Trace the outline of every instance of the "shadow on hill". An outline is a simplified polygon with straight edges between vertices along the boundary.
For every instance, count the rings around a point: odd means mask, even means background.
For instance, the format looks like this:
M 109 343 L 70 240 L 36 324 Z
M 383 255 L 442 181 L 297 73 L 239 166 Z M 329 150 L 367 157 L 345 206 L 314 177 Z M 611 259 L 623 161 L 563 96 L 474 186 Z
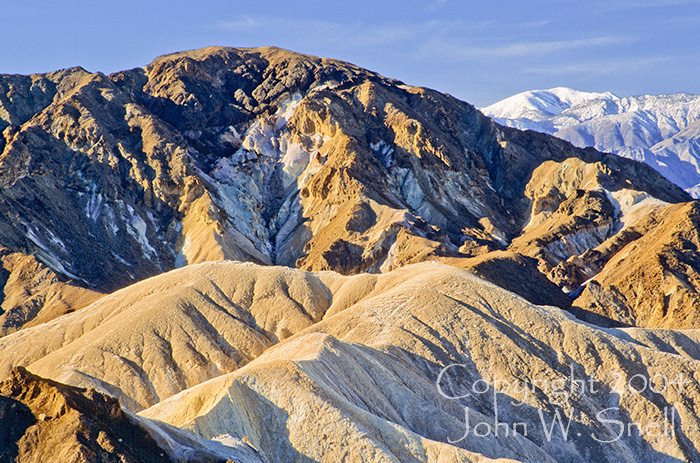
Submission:
M 20 402 L 6 397 L 0 396 L 0 463 L 13 462 L 19 455 L 18 443 L 29 427 L 33 425 L 37 422 L 30 409 L 25 405 Z
M 438 374 L 451 364 L 463 365 L 443 378 L 446 395 L 458 399 L 446 401 L 452 406 L 458 404 L 466 410 L 475 410 L 486 417 L 481 420 L 493 428 L 495 423 L 505 423 L 510 432 L 507 436 L 515 444 L 515 431 L 551 455 L 568 448 L 566 461 L 585 461 L 601 463 L 617 463 L 619 454 L 633 455 L 641 461 L 678 463 L 682 461 L 699 461 L 700 455 L 697 443 L 693 443 L 682 427 L 672 403 L 664 396 L 646 389 L 640 399 L 651 405 L 648 423 L 634 423 L 625 406 L 619 405 L 617 409 L 612 404 L 620 404 L 620 397 L 614 390 L 602 383 L 597 391 L 592 392 L 586 389 L 571 391 L 563 403 L 551 403 L 552 398 L 562 397 L 555 392 L 553 379 L 574 377 L 587 383 L 590 378 L 583 367 L 572 360 L 561 361 L 561 353 L 523 330 L 512 326 L 475 307 L 453 299 L 457 303 L 485 319 L 525 351 L 546 362 L 551 368 L 551 372 L 541 371 L 542 377 L 532 378 L 522 372 L 514 376 L 521 386 L 520 396 L 506 391 L 495 394 L 474 394 L 474 384 L 493 383 L 493 377 L 514 374 L 510 367 L 501 373 L 490 368 L 486 375 L 481 374 L 475 364 L 451 342 L 430 326 L 427 337 L 411 333 L 430 352 L 429 356 L 418 355 L 402 348 L 392 348 L 396 353 L 394 357 L 407 359 L 411 368 L 418 368 L 437 390 Z M 676 446 L 684 455 L 684 460 L 659 452 L 651 447 L 639 431 L 654 423 L 669 427 L 661 439 L 667 439 L 669 448 Z M 638 363 L 623 364 L 622 373 L 630 377 L 641 375 L 647 379 L 651 376 L 646 366 Z M 570 410 L 573 414 L 566 437 L 561 433 L 559 424 L 555 424 L 552 440 L 547 435 L 558 414 L 566 426 Z M 591 354 L 599 356 L 606 350 L 612 355 L 621 355 L 612 344 L 603 343 Z M 624 425 L 624 433 L 616 438 L 619 424 L 610 425 L 605 420 L 617 420 Z M 448 414 L 450 409 L 444 406 L 446 396 L 442 395 L 437 403 Z M 531 396 L 529 403 L 524 403 L 522 389 L 523 385 Z M 466 433 L 463 428 L 454 429 L 453 440 Z M 387 355 L 385 352 L 376 351 L 375 356 Z M 464 423 L 466 416 L 454 416 Z M 478 421 L 472 421 L 472 434 Z M 495 367 L 502 360 L 493 359 Z M 670 418 L 670 413 L 676 413 L 675 418 Z M 526 423 L 523 434 L 521 423 Z M 434 440 L 436 436 L 424 436 Z M 469 393 L 466 398 L 458 398 Z M 544 382 L 548 377 L 551 383 Z M 493 458 L 498 455 L 485 455 Z M 443 437 L 441 441 L 450 442 Z
M 579 320 L 604 328 L 630 328 L 634 326 L 600 314 L 582 308 L 574 305 L 572 305 L 568 310 Z
M 226 430 L 230 435 L 246 441 L 251 445 L 270 463 L 284 463 L 288 462 L 305 463 L 321 463 L 301 453 L 296 449 L 290 439 L 288 422 L 290 418 L 286 410 L 279 407 L 259 392 L 250 388 L 247 384 L 238 382 L 235 385 L 235 392 L 229 392 L 226 398 L 219 401 L 215 407 L 208 411 L 207 418 L 217 420 L 226 420 Z M 217 435 L 208 435 L 206 429 L 210 427 L 210 423 L 204 423 L 202 416 L 194 419 L 193 431 L 206 439 L 214 439 Z M 248 413 L 242 413 L 236 418 L 231 417 L 231 408 L 235 409 L 245 408 Z M 212 428 L 216 428 L 222 423 L 215 423 Z M 236 401 L 247 404 L 243 406 Z M 237 400 L 233 401 L 234 396 Z
M 605 411 L 610 403 L 619 403 L 619 395 L 608 388 L 599 391 L 597 400 L 583 394 L 573 394 L 565 404 L 550 403 L 545 388 L 532 385 L 518 386 L 527 388 L 532 387 L 529 392 L 542 407 L 535 407 L 523 402 L 524 394 L 493 393 L 493 383 L 487 393 L 479 395 L 473 392 L 473 385 L 490 383 L 489 379 L 471 370 L 468 361 L 461 360 L 466 367 L 463 371 L 457 369 L 453 378 L 449 385 L 443 384 L 444 392 L 450 397 L 458 397 L 471 392 L 470 397 L 451 401 L 463 407 L 463 416 L 453 416 L 461 422 L 449 435 L 437 440 L 473 451 L 477 450 L 467 443 L 480 439 L 485 439 L 497 436 L 500 444 L 507 448 L 516 449 L 525 438 L 551 457 L 563 459 L 558 461 L 574 461 L 604 463 L 616 463 L 629 460 L 617 459 L 623 455 L 634 455 L 638 462 L 677 463 L 697 460 L 699 453 L 697 447 L 685 433 L 677 415 L 669 425 L 673 427 L 664 438 L 673 439 L 686 457 L 682 460 L 653 449 L 639 433 L 646 423 L 634 423 L 625 409 Z M 436 384 L 437 374 L 447 366 L 401 350 L 416 365 L 423 365 L 426 377 Z M 664 397 L 653 405 L 663 411 L 665 406 L 673 409 Z M 441 351 L 442 347 L 423 339 L 433 352 Z M 617 421 L 614 428 L 607 427 L 603 420 Z M 504 455 L 490 454 L 483 452 L 489 458 L 500 458 Z M 441 404 L 442 409 L 448 414 L 450 409 Z M 623 428 L 622 436 L 617 439 L 617 432 Z M 525 458 L 521 461 L 538 461 Z M 452 443 L 463 438 L 464 442 Z M 424 436 L 434 440 L 436 436 Z M 486 436 L 478 435 L 487 432 Z

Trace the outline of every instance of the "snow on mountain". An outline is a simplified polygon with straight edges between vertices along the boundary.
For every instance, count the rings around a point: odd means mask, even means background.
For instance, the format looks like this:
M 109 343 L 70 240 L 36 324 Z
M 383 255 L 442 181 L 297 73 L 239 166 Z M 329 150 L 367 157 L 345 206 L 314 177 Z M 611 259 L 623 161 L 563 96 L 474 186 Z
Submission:
M 695 195 L 700 189 L 700 126 L 694 123 L 700 119 L 700 96 L 683 93 L 667 95 L 645 95 L 620 98 L 609 92 L 601 93 L 588 93 L 559 87 L 554 89 L 529 91 L 513 96 L 481 109 L 483 113 L 504 125 L 525 130 L 533 130 L 554 135 L 581 147 L 591 146 L 601 151 L 616 153 L 621 156 L 647 163 L 673 182 Z
M 591 100 L 614 100 L 618 98 L 610 92 L 596 93 L 583 92 L 563 87 L 559 87 L 547 90 L 537 90 L 525 92 L 512 96 L 483 109 L 484 114 L 493 117 L 508 119 L 519 119 L 528 118 L 533 121 L 544 121 L 559 114 L 575 105 L 579 105 Z

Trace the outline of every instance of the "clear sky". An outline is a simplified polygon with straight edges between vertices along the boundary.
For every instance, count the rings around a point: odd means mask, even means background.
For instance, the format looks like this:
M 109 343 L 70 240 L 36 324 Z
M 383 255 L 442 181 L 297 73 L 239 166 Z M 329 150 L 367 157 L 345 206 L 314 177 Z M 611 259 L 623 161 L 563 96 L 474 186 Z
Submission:
M 170 0 L 90 0 L 21 0 L 4 2 L 0 30 L 0 73 L 37 73 L 78 65 L 92 71 L 110 72 L 146 65 L 160 54 L 214 45 L 237 46 L 273 45 L 306 53 L 349 61 L 410 84 L 436 88 L 481 107 L 521 91 L 562 86 L 588 91 L 611 91 L 619 96 L 684 92 L 700 94 L 700 0 L 422 0 L 360 0 L 337 2 L 310 0 L 285 1 L 263 0 Z

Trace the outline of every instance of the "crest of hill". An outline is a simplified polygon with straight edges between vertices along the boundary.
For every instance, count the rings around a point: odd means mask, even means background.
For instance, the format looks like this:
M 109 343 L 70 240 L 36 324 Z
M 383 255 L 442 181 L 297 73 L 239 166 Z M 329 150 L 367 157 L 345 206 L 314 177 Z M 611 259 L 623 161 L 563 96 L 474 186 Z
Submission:
M 451 398 L 481 378 L 518 381 L 526 378 L 551 381 L 569 377 L 571 367 L 582 381 L 594 377 L 604 382 L 596 395 L 570 395 L 568 404 L 587 417 L 572 423 L 574 432 L 607 436 L 612 430 L 596 425 L 595 416 L 613 400 L 613 370 L 629 378 L 638 374 L 694 377 L 700 353 L 698 331 L 603 330 L 582 322 L 558 308 L 538 306 L 453 266 L 430 262 L 409 265 L 381 275 L 344 276 L 331 272 L 310 273 L 295 269 L 229 262 L 192 265 L 150 279 L 100 300 L 85 309 L 0 339 L 0 357 L 9 367 L 24 364 L 41 375 L 82 387 L 90 385 L 119 397 L 125 406 L 136 411 L 152 405 L 140 415 L 188 430 L 206 440 L 225 435 L 248 440 L 269 462 L 305 458 L 331 462 L 348 453 L 355 461 L 371 461 L 377 453 L 403 461 L 438 461 L 446 455 L 458 461 L 559 461 L 563 453 L 573 461 L 630 461 L 695 460 L 699 451 L 687 442 L 698 442 L 696 419 L 692 411 L 698 390 L 668 391 L 651 396 L 628 393 L 619 404 L 626 417 L 641 424 L 661 419 L 671 400 L 684 421 L 677 425 L 675 434 L 656 439 L 622 438 L 612 446 L 591 440 L 564 441 L 560 436 L 549 442 L 542 430 L 538 410 L 551 418 L 556 411 L 555 390 L 525 396 L 525 405 L 515 406 L 506 394 L 499 404 L 499 419 L 529 423 L 529 434 L 453 440 L 464 433 L 464 406 L 474 411 L 471 420 L 493 420 L 494 411 L 490 396 L 474 396 L 457 401 L 441 395 L 435 385 L 442 368 L 460 363 L 459 373 L 440 380 Z M 273 324 L 288 326 L 291 336 L 251 345 L 240 341 L 264 338 Z M 222 350 L 231 358 L 247 354 L 248 360 L 219 371 L 211 370 L 212 364 L 222 366 Z

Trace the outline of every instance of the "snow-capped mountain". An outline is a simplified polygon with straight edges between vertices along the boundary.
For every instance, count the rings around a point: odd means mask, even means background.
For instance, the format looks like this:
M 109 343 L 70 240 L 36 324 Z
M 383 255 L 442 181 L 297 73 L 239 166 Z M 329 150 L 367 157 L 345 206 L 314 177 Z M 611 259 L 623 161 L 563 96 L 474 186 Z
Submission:
M 601 151 L 612 152 L 625 157 L 645 162 L 669 179 L 697 197 L 700 192 L 700 126 L 696 123 L 700 118 L 700 96 L 683 93 L 667 95 L 646 95 L 620 98 L 609 92 L 601 93 L 589 93 L 560 87 L 547 90 L 530 91 L 515 95 L 482 109 L 483 113 L 504 125 L 551 134 L 568 141 L 580 147 L 592 146 Z
M 547 90 L 537 90 L 521 93 L 502 100 L 482 110 L 488 116 L 505 120 L 526 120 L 530 122 L 542 123 L 546 124 L 546 122 L 573 106 L 580 105 L 592 100 L 615 100 L 619 98 L 609 92 L 598 93 L 583 92 L 563 87 L 558 87 Z

